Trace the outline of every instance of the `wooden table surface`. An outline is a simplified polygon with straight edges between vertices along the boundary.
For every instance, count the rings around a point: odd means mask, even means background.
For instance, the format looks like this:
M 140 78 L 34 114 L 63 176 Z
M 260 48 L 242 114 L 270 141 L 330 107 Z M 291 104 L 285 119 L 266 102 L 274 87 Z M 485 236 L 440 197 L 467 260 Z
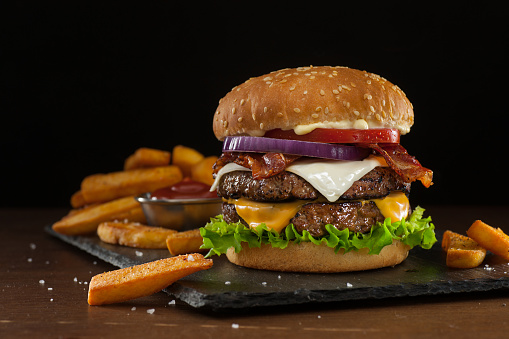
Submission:
M 217 313 L 195 309 L 161 292 L 149 297 L 110 306 L 88 306 L 87 301 L 88 283 L 93 275 L 116 268 L 45 233 L 42 228 L 58 219 L 67 212 L 62 209 L 0 209 L 0 237 L 2 244 L 0 259 L 0 338 L 87 337 L 128 337 L 169 336 L 177 338 L 195 338 L 262 337 L 294 338 L 319 336 L 392 338 L 397 337 L 428 338 L 446 337 L 477 338 L 503 338 L 508 336 L 509 324 L 509 291 L 505 289 L 487 292 L 465 293 L 417 297 L 405 297 L 376 300 L 351 301 L 331 304 L 320 304 L 257 309 L 232 313 Z M 455 206 L 431 207 L 425 213 L 431 215 L 438 230 L 452 229 L 464 233 L 475 219 L 480 219 L 509 233 L 506 215 L 507 206 Z

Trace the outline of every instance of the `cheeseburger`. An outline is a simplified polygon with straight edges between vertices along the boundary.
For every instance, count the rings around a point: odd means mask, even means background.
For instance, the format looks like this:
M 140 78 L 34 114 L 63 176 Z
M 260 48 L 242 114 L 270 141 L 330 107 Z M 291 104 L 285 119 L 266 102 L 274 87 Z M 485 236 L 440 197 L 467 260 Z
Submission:
M 222 213 L 200 230 L 204 240 L 202 248 L 210 249 L 209 254 L 225 254 L 229 260 L 237 265 L 259 269 L 301 272 L 340 272 L 372 269 L 395 265 L 404 261 L 412 247 L 419 246 L 428 249 L 436 242 L 434 227 L 429 217 L 424 219 L 422 207 L 410 208 L 409 197 L 412 182 L 419 181 L 426 187 L 432 186 L 432 171 L 424 167 L 400 145 L 400 136 L 409 132 L 414 120 L 413 106 L 400 88 L 378 75 L 344 67 L 309 67 L 284 69 L 251 79 L 233 89 L 221 100 L 213 118 L 213 129 L 216 136 L 223 144 L 223 152 L 213 167 L 215 181 L 212 187 L 223 200 Z

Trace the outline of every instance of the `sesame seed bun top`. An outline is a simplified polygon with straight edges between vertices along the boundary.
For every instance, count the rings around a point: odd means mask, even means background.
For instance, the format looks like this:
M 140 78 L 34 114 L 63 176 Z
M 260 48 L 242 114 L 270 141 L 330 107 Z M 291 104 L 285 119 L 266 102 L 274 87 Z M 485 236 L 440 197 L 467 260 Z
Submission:
M 413 106 L 400 88 L 378 75 L 350 68 L 325 66 L 315 67 L 311 66 L 292 69 L 284 69 L 250 79 L 240 85 L 233 88 L 220 102 L 213 119 L 213 129 L 217 139 L 222 140 L 227 136 L 241 135 L 262 136 L 268 131 L 274 129 L 293 130 L 298 134 L 306 134 L 317 128 L 396 128 L 403 134 L 408 133 L 414 121 Z

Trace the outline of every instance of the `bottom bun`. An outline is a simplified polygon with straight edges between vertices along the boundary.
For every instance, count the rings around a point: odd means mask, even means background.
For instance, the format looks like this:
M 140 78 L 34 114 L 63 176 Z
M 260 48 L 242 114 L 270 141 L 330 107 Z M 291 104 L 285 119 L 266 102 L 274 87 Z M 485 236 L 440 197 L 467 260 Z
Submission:
M 407 258 L 410 247 L 396 240 L 391 245 L 384 247 L 378 255 L 369 255 L 366 248 L 356 251 L 351 251 L 345 254 L 342 249 L 337 253 L 331 248 L 324 244 L 320 245 L 316 245 L 310 242 L 303 242 L 298 244 L 290 242 L 285 249 L 274 248 L 270 245 L 264 244 L 259 248 L 250 248 L 246 243 L 242 243 L 242 249 L 239 253 L 235 253 L 233 247 L 228 249 L 226 255 L 229 261 L 237 265 L 251 268 L 278 271 L 328 273 L 356 271 L 367 270 L 397 265 Z

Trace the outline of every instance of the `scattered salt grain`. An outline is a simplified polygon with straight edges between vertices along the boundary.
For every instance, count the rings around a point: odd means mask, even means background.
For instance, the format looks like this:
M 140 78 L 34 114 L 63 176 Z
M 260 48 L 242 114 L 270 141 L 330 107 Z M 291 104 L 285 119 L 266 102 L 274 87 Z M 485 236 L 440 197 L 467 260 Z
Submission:
M 168 305 L 174 305 L 177 303 L 175 302 L 177 301 L 173 300 L 169 302 L 168 301 Z
M 282 279 L 281 278 L 281 275 L 278 275 L 278 280 Z
M 232 283 L 229 281 L 225 281 L 225 285 L 229 285 Z
M 45 281 L 41 279 L 40 281 L 39 279 L 39 284 L 44 285 L 45 283 Z
M 28 258 L 27 260 L 28 262 L 32 262 L 33 259 L 32 258 Z
M 78 281 L 77 277 L 74 277 L 74 282 L 77 282 Z
M 494 268 L 489 266 L 487 263 L 484 268 L 486 270 L 490 271 L 494 270 Z
M 44 264 L 49 265 L 50 263 L 50 261 L 48 260 L 44 262 L 46 263 Z
M 346 284 L 347 288 L 351 288 L 354 286 L 350 283 L 348 283 Z
M 232 324 L 232 328 L 234 329 L 238 329 L 239 328 L 239 324 L 233 323 Z
M 153 309 L 148 309 L 147 312 L 149 314 L 153 314 L 155 311 L 155 309 L 151 308 Z
M 48 291 L 52 291 L 54 289 L 50 287 L 49 286 Z
M 317 318 L 320 319 L 321 319 L 321 315 L 318 315 Z
M 135 311 L 136 309 L 136 307 L 132 307 L 131 310 L 131 311 Z
M 267 284 L 267 282 L 262 282 L 261 284 L 264 286 L 268 285 Z
M 35 250 L 36 248 L 36 244 L 32 243 L 29 244 L 30 249 Z
M 89 283 L 86 281 L 84 281 L 83 284 L 87 285 Z
M 93 265 L 97 265 L 97 261 L 93 261 Z
M 50 302 L 53 302 L 54 299 L 52 298 L 51 297 Z
M 135 251 L 136 256 L 140 257 L 143 256 L 143 252 L 139 251 Z

